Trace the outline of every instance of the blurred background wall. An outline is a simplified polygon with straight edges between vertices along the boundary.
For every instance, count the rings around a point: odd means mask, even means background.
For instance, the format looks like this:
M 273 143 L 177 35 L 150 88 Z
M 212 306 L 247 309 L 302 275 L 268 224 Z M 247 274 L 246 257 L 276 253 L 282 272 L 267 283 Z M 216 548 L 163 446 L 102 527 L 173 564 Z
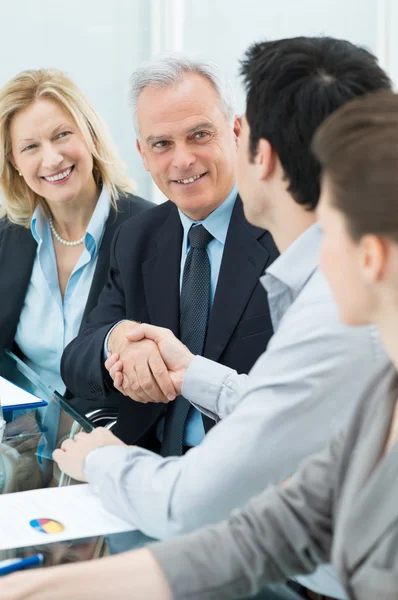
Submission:
M 162 198 L 142 166 L 140 158 L 135 148 L 135 139 L 126 99 L 129 75 L 142 61 L 159 52 L 172 50 L 204 55 L 219 63 L 234 84 L 240 113 L 244 108 L 244 94 L 237 76 L 239 59 L 252 41 L 302 35 L 329 35 L 346 39 L 366 47 L 377 55 L 396 83 L 398 83 L 398 0 L 67 0 L 1 0 L 0 71 L 0 85 L 25 68 L 56 67 L 65 70 L 87 94 L 107 123 L 124 159 L 128 163 L 130 174 L 137 182 L 137 190 L 140 195 L 160 202 Z

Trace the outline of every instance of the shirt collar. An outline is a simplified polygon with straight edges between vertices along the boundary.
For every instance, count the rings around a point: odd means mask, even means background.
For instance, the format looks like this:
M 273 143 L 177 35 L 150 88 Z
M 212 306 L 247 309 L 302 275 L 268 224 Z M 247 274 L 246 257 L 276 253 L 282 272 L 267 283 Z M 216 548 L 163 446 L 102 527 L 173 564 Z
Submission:
M 31 223 L 31 231 L 34 238 L 37 244 L 40 244 L 44 237 L 44 232 L 46 225 L 46 220 L 42 211 L 40 205 L 37 205 L 33 213 Z
M 319 262 L 319 253 L 322 241 L 322 233 L 318 223 L 314 223 L 291 244 L 273 263 L 267 270 L 261 281 L 267 291 L 271 289 L 273 280 L 277 280 L 288 287 L 292 293 L 292 298 L 295 299 L 318 266 Z
M 110 213 L 111 203 L 108 192 L 105 186 L 103 186 L 101 193 L 87 228 L 85 239 L 85 246 L 92 256 L 97 252 L 102 240 L 106 222 Z
M 96 254 L 100 245 L 104 231 L 106 222 L 109 215 L 111 204 L 109 195 L 105 186 L 103 186 L 102 190 L 91 218 L 87 228 L 84 243 L 86 248 L 92 257 Z M 48 222 L 39 204 L 35 209 L 32 216 L 31 227 L 31 231 L 34 238 L 38 245 L 43 241 Z
M 178 210 L 183 228 L 184 232 L 184 238 L 186 238 L 190 229 L 193 224 L 201 224 L 212 234 L 213 238 L 217 239 L 221 244 L 225 244 L 229 224 L 233 209 L 238 193 L 237 187 L 235 185 L 223 203 L 219 206 L 205 219 L 201 221 L 195 221 L 191 219 L 179 209 Z

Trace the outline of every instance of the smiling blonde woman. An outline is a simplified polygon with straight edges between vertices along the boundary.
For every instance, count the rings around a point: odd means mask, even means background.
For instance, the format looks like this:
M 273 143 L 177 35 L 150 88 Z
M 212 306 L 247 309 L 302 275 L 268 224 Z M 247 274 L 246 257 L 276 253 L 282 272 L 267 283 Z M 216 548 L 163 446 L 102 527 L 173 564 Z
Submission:
M 64 394 L 65 388 L 59 373 L 60 358 L 65 345 L 77 335 L 83 317 L 93 309 L 106 279 L 109 263 L 110 245 L 113 234 L 123 221 L 152 207 L 150 203 L 132 194 L 133 185 L 104 123 L 82 91 L 63 72 L 53 69 L 26 70 L 8 82 L 0 91 L 0 184 L 2 195 L 0 230 L 0 347 L 14 350 L 40 375 L 45 383 Z

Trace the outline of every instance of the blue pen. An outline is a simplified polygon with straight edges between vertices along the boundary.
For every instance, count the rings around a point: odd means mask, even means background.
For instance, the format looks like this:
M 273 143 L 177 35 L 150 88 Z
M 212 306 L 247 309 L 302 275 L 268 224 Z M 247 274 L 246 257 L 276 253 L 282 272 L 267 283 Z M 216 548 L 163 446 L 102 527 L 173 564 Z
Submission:
M 41 553 L 24 558 L 17 558 L 0 561 L 0 576 L 7 575 L 16 571 L 22 570 L 30 568 L 35 568 L 43 566 L 44 559 L 43 555 Z

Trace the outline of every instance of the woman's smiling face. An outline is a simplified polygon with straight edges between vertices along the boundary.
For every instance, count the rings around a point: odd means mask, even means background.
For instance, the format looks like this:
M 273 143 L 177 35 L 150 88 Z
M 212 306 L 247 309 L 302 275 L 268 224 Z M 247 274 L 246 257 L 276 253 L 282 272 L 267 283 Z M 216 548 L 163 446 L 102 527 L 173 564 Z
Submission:
M 11 122 L 10 131 L 13 163 L 15 167 L 22 175 L 26 183 L 35 193 L 44 198 L 50 203 L 60 203 L 73 201 L 80 198 L 84 200 L 85 196 L 92 190 L 93 182 L 93 157 L 80 130 L 69 112 L 61 105 L 50 99 L 40 99 L 23 110 L 15 114 Z

